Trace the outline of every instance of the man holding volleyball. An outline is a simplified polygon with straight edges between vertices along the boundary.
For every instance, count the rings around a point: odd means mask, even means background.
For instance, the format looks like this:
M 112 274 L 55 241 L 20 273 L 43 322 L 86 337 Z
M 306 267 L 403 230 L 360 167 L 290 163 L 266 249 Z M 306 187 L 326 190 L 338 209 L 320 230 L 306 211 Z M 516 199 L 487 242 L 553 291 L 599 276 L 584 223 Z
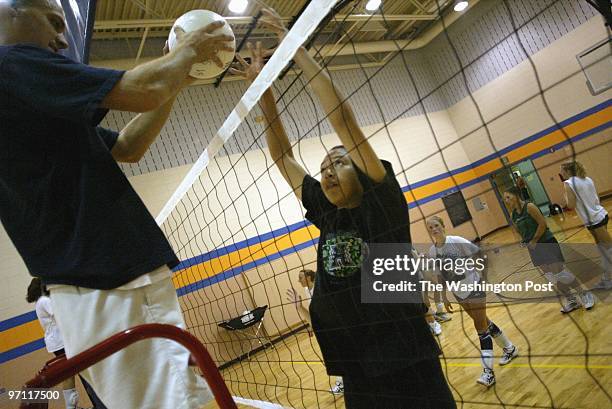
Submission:
M 194 63 L 210 60 L 221 66 L 216 52 L 232 50 L 227 44 L 234 37 L 214 34 L 225 23 L 219 22 L 188 33 L 176 29 L 177 45 L 163 57 L 125 72 L 96 68 L 74 62 L 57 53 L 68 46 L 64 36 L 66 25 L 64 13 L 57 0 L 0 0 L 0 190 L 0 220 L 32 275 L 40 278 L 49 289 L 57 320 L 64 337 L 66 354 L 70 357 L 122 330 L 144 323 L 163 323 L 184 327 L 184 321 L 170 276 L 178 260 L 160 229 L 115 162 L 137 162 L 156 138 L 168 117 L 177 94 L 189 82 L 188 73 Z M 82 372 L 108 408 L 197 408 L 212 398 L 204 383 L 188 367 L 189 353 L 175 342 L 157 339 L 138 342 Z M 98 126 L 109 109 L 141 112 L 119 133 Z

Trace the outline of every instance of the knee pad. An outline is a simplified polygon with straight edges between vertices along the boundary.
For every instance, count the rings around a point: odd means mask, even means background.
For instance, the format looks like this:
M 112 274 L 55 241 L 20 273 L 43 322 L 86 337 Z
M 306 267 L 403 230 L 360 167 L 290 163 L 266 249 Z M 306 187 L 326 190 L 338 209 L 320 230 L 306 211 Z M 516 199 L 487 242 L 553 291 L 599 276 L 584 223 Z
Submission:
M 565 269 L 555 275 L 558 281 L 564 284 L 570 284 L 575 280 L 575 276 L 570 272 L 566 269 Z
M 501 330 L 500 329 L 494 322 L 490 321 L 487 330 L 488 333 L 494 338 L 500 335 L 501 334 Z
M 488 328 L 483 332 L 478 332 L 479 339 L 484 339 L 490 336 L 491 336 L 491 334 Z
M 493 348 L 493 340 L 491 334 L 488 329 L 481 333 L 478 333 L 480 344 L 481 350 L 492 350 Z

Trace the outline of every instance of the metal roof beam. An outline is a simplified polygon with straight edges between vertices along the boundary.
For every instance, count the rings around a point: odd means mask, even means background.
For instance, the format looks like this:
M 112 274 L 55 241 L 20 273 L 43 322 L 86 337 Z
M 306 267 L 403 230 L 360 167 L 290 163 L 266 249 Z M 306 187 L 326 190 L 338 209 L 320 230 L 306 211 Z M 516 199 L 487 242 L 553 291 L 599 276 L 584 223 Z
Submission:
M 94 27 L 94 31 L 114 29 L 153 28 L 170 28 L 174 23 L 175 19 L 141 19 L 137 20 L 104 20 L 95 22 Z M 373 15 L 363 14 L 358 14 L 354 15 L 338 15 L 332 20 L 336 22 L 343 21 L 353 22 L 360 21 L 401 21 L 424 20 L 432 20 L 436 19 L 436 15 L 432 14 L 411 14 L 383 15 L 377 14 Z M 252 21 L 252 17 L 248 16 L 244 17 L 226 17 L 226 20 L 232 25 L 244 25 L 248 24 Z M 292 19 L 286 16 L 283 21 L 287 22 Z

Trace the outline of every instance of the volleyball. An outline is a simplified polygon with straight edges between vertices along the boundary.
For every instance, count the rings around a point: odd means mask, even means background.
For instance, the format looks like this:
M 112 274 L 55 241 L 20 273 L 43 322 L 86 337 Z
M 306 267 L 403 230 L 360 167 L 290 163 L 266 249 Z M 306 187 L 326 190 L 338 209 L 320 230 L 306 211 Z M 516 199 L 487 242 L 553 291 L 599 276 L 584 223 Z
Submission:
M 223 17 L 218 14 L 211 11 L 198 9 L 199 10 L 192 10 L 184 14 L 176 20 L 170 32 L 168 40 L 168 45 L 171 51 L 175 47 L 177 40 L 175 32 L 175 27 L 180 27 L 186 32 L 196 30 L 216 21 L 223 21 L 227 23 L 224 26 L 214 31 L 213 34 L 221 34 L 233 36 L 234 40 L 228 44 L 234 51 L 220 51 L 216 54 L 223 63 L 223 67 L 219 67 L 212 61 L 208 60 L 201 63 L 194 64 L 190 72 L 190 76 L 199 79 L 211 79 L 217 77 L 226 70 L 233 61 L 235 50 L 235 36 L 230 26 Z

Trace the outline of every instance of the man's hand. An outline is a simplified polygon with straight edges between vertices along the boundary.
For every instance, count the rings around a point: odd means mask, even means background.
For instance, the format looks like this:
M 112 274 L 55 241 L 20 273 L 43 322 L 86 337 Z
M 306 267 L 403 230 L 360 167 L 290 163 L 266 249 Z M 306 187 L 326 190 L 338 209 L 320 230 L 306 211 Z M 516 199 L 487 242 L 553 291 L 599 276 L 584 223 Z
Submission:
M 251 54 L 250 64 L 243 57 L 236 53 L 236 57 L 239 63 L 239 69 L 234 68 L 230 68 L 230 73 L 243 77 L 252 83 L 259 74 L 265 65 L 265 58 L 273 54 L 274 50 L 263 50 L 261 42 L 256 43 L 254 48 L 251 42 L 247 43 L 247 48 Z
M 189 86 L 194 83 L 197 80 L 189 75 L 187 75 L 183 81 L 181 85 L 181 89 Z M 162 50 L 162 55 L 166 55 L 170 52 L 169 45 L 168 41 L 166 41 L 164 46 Z
M 232 36 L 220 34 L 211 34 L 216 30 L 224 26 L 225 22 L 221 21 L 216 21 L 200 29 L 187 33 L 181 28 L 177 26 L 174 30 L 177 40 L 177 50 L 181 49 L 188 50 L 194 53 L 194 62 L 213 61 L 218 67 L 224 67 L 222 62 L 216 54 L 220 51 L 235 51 L 225 43 L 235 40 Z
M 285 26 L 279 14 L 274 10 L 270 8 L 262 8 L 262 16 L 259 21 L 263 27 L 269 30 L 278 36 L 280 42 L 282 41 L 286 35 L 288 31 Z
M 110 109 L 143 113 L 158 109 L 169 102 L 182 88 L 193 64 L 208 60 L 213 61 L 222 68 L 223 64 L 217 56 L 218 51 L 234 51 L 226 42 L 233 41 L 233 36 L 213 33 L 225 24 L 224 22 L 214 22 L 198 30 L 186 33 L 181 28 L 176 28 L 177 44 L 167 55 L 128 70 L 105 97 L 101 103 L 102 107 Z

